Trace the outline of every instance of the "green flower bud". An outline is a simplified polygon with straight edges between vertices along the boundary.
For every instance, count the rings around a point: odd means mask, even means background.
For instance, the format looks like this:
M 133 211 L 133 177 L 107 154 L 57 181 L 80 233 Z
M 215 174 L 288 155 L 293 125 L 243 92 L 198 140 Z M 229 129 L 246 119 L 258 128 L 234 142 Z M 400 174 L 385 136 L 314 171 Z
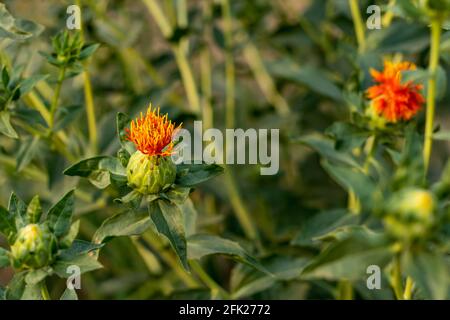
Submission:
M 168 186 L 174 182 L 176 177 L 176 167 L 169 156 L 151 156 L 144 154 L 137 150 L 130 158 L 127 167 L 127 171 L 128 185 L 139 192 L 145 195 L 150 194 L 156 194 L 162 191 L 164 187 Z
M 18 230 L 17 238 L 11 248 L 11 263 L 15 269 L 37 269 L 48 265 L 52 262 L 54 253 L 56 252 L 57 246 L 56 238 L 51 232 L 46 225 L 30 224 Z
M 435 200 L 433 194 L 427 190 L 419 189 L 409 189 L 401 192 L 392 198 L 388 205 L 388 215 L 385 217 L 384 222 L 387 229 L 391 234 L 398 238 L 405 239 L 415 239 L 426 236 L 434 221 Z

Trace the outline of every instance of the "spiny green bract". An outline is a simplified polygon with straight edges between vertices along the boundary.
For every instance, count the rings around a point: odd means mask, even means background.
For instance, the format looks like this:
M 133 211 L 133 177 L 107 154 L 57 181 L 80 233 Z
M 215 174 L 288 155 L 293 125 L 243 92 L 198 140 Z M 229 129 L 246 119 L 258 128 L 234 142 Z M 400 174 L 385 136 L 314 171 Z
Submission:
M 130 158 L 127 167 L 127 173 L 128 185 L 137 191 L 145 195 L 150 194 L 156 194 L 162 191 L 166 186 L 170 185 L 175 181 L 176 175 L 176 167 L 170 157 L 156 156 L 149 156 L 144 154 L 137 150 Z
M 52 261 L 57 250 L 57 240 L 46 224 L 29 224 L 19 230 L 15 241 L 11 248 L 11 264 L 16 269 L 37 269 L 49 265 Z

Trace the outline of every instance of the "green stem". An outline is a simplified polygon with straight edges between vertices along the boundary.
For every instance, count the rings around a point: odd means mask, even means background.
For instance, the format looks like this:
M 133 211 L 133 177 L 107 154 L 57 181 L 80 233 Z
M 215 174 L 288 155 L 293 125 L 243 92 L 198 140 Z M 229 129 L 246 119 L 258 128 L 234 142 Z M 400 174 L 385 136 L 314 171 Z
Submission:
M 340 280 L 338 284 L 338 300 L 352 300 L 353 298 L 353 290 L 351 282 L 347 280 Z
M 230 294 L 210 277 L 199 263 L 195 260 L 189 260 L 189 264 L 190 266 L 209 289 L 211 290 L 212 296 L 216 296 L 219 294 L 225 299 L 230 299 Z
M 211 20 L 212 14 L 211 3 L 207 1 L 203 1 L 203 8 L 204 32 L 203 36 L 204 45 L 200 53 L 200 72 L 202 99 L 202 119 L 204 123 L 204 128 L 208 129 L 213 127 L 214 117 L 212 107 L 212 88 L 211 55 L 209 50 L 210 46 L 210 39 L 212 38 L 210 24 L 211 26 Z
M 90 77 L 88 70 L 88 62 L 83 62 L 83 73 L 84 93 L 86 113 L 87 120 L 88 126 L 89 138 L 91 150 L 95 155 L 97 152 L 97 144 L 98 138 L 96 124 L 95 111 L 94 102 Z M 83 25 L 81 22 L 81 28 L 80 32 L 82 40 L 84 38 L 83 33 Z M 77 0 L 76 3 L 81 8 L 81 0 Z
M 44 300 L 51 300 L 45 280 L 43 280 L 40 285 L 41 289 L 41 294 Z
M 397 255 L 394 259 L 393 264 L 392 285 L 396 299 L 398 300 L 402 300 L 403 298 L 403 288 L 402 279 L 401 268 L 400 259 Z
M 407 277 L 403 297 L 406 300 L 411 300 L 412 296 L 412 294 L 414 287 L 414 283 L 412 279 L 413 278 Z
M 222 0 L 222 14 L 224 25 L 225 49 L 225 62 L 226 84 L 226 99 L 225 103 L 226 109 L 226 128 L 235 128 L 235 69 L 233 55 L 233 51 L 232 27 L 232 23 L 230 5 L 228 0 Z
M 62 67 L 60 70 L 57 82 L 56 87 L 51 105 L 50 112 L 50 125 L 49 123 L 50 129 L 50 133 L 52 133 L 54 128 L 55 116 L 58 105 L 59 98 L 63 81 L 64 81 L 66 68 Z
M 427 95 L 427 103 L 424 147 L 423 151 L 425 171 L 426 173 L 428 170 L 432 148 L 432 141 L 434 117 L 436 100 L 436 77 L 439 60 L 439 49 L 441 33 L 441 20 L 437 17 L 431 21 L 431 47 L 429 65 L 428 71 L 429 75 Z
M 357 39 L 358 45 L 358 49 L 360 53 L 362 53 L 366 50 L 365 31 L 364 33 L 365 28 L 360 11 L 359 7 L 358 0 L 349 0 L 349 4 L 354 24 L 354 27 Z
M 370 164 L 373 158 L 376 148 L 376 137 L 374 136 L 370 136 L 366 143 L 366 154 L 367 154 L 364 165 L 364 171 L 367 175 L 369 172 Z

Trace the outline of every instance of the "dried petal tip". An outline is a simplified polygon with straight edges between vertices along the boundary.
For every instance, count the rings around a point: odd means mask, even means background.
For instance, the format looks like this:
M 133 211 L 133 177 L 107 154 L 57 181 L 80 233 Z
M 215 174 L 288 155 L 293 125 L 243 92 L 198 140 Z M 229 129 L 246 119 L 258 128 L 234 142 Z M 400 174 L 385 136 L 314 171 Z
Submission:
M 367 90 L 367 94 L 372 103 L 371 105 L 377 114 L 382 116 L 387 120 L 391 122 L 396 122 L 400 120 L 410 120 L 420 109 L 425 100 L 420 92 L 422 85 L 413 83 L 412 80 L 402 84 L 401 71 L 415 70 L 417 68 L 413 63 L 407 62 L 394 63 L 386 60 L 383 72 L 372 69 L 370 70 L 373 80 L 378 83 Z
M 160 111 L 159 107 L 156 109 L 152 109 L 151 105 L 150 105 L 145 116 L 141 112 L 140 116 L 131 122 L 130 127 L 125 129 L 128 140 L 133 142 L 138 150 L 142 153 L 151 156 L 171 156 L 173 149 L 172 137 L 175 131 L 180 128 L 181 125 L 175 128 L 175 124 L 168 120 L 168 116 L 166 113 L 164 116 L 160 115 Z

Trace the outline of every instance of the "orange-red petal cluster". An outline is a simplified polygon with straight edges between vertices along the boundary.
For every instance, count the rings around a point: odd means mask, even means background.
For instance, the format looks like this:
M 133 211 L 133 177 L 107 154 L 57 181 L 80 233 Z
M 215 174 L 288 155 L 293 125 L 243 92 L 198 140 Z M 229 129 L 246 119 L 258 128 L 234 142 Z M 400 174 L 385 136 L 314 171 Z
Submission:
M 168 116 L 166 113 L 164 116 L 160 115 L 160 108 L 154 109 L 150 105 L 145 116 L 141 112 L 140 116 L 131 122 L 130 127 L 125 129 L 128 140 L 133 142 L 138 150 L 143 153 L 152 156 L 168 156 L 172 154 L 173 148 L 172 138 L 175 131 L 182 125 L 175 127 L 175 124 L 168 120 Z
M 367 91 L 367 95 L 372 101 L 372 106 L 377 114 L 381 115 L 387 120 L 391 122 L 396 122 L 400 120 L 409 120 L 420 110 L 425 100 L 420 92 L 422 85 L 411 82 L 402 83 L 401 71 L 415 70 L 416 66 L 412 63 L 408 62 L 402 62 L 396 63 L 389 61 L 385 61 L 384 68 L 382 72 L 372 69 L 370 71 L 373 78 L 377 84 L 371 87 Z

